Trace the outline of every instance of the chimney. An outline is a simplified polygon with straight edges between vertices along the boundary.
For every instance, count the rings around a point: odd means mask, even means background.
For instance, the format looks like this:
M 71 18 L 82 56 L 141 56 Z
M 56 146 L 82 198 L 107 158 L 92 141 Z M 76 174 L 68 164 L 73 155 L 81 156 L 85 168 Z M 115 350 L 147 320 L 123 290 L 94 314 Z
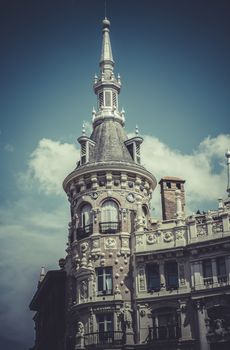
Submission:
M 161 194 L 162 212 L 162 216 L 163 220 L 171 220 L 176 218 L 177 209 L 176 196 L 176 191 L 179 190 L 181 198 L 182 212 L 184 212 L 185 202 L 185 197 L 184 186 L 185 180 L 176 177 L 172 177 L 166 176 L 167 177 L 163 177 L 160 181 L 159 184 L 161 188 Z

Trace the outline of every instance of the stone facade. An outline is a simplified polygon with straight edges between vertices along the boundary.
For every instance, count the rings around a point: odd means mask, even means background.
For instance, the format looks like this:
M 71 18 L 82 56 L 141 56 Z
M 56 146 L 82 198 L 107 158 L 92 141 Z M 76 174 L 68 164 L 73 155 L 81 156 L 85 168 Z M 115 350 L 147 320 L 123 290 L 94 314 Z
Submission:
M 120 78 L 114 76 L 114 65 L 109 35 L 110 23 L 106 18 L 103 22 L 103 41 L 100 65 L 100 76 L 95 78 L 94 88 L 98 101 L 97 111 L 93 111 L 93 131 L 90 137 L 86 136 L 84 128 L 78 140 L 81 146 L 81 157 L 76 168 L 64 181 L 63 186 L 70 202 L 71 218 L 69 225 L 67 256 L 61 263 L 61 269 L 65 276 L 65 304 L 64 335 L 59 350 L 101 349 L 216 350 L 230 349 L 230 229 L 229 224 L 230 206 L 228 200 L 216 210 L 186 217 L 184 210 L 185 202 L 184 180 L 166 176 L 160 180 L 163 214 L 163 220 L 153 219 L 150 214 L 150 204 L 153 192 L 157 184 L 155 177 L 141 165 L 140 148 L 142 140 L 136 128 L 136 136 L 129 140 L 124 131 L 124 111 L 119 112 L 118 99 L 121 85 Z M 40 283 L 30 307 L 39 315 L 47 307 L 42 286 L 47 277 Z M 34 350 L 52 349 L 41 342 L 42 334 L 38 333 Z

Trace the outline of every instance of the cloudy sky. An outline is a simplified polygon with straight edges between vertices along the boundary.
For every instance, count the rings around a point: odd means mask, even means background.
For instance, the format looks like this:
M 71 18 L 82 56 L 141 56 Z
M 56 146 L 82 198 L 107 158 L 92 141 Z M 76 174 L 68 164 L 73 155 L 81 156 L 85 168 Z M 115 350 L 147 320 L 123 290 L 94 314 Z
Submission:
M 0 89 L 1 118 L 0 131 L 1 181 L 0 200 L 0 263 L 1 267 L 0 290 L 0 347 L 5 350 L 28 349 L 33 343 L 33 315 L 28 309 L 28 305 L 35 290 L 40 269 L 43 265 L 48 269 L 55 269 L 59 258 L 65 256 L 65 248 L 69 215 L 68 203 L 62 189 L 62 180 L 74 167 L 79 155 L 79 149 L 76 140 L 80 134 L 83 120 L 87 122 L 87 129 L 90 129 L 91 111 L 96 102 L 92 87 L 93 76 L 98 70 L 101 46 L 101 21 L 104 16 L 104 0 L 28 0 L 23 1 L 1 0 L 0 8 L 1 44 L 0 71 L 1 80 Z M 111 36 L 116 73 L 120 73 L 123 85 L 119 103 L 126 111 L 126 130 L 130 135 L 138 124 L 140 133 L 145 139 L 142 149 L 142 162 L 158 179 L 166 175 L 179 176 L 186 179 L 187 212 L 217 208 L 217 198 L 226 196 L 226 161 L 224 154 L 230 143 L 229 127 L 230 59 L 229 37 L 230 33 L 230 2 L 221 0 L 107 0 L 107 15 L 111 21 Z M 155 191 L 153 203 L 153 215 L 160 218 L 159 189 Z

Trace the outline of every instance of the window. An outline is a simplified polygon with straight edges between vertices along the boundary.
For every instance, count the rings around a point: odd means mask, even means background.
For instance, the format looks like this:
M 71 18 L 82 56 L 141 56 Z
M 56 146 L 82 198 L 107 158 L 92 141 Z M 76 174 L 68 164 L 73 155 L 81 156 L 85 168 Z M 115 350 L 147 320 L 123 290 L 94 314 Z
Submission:
M 111 106 L 111 92 L 109 91 L 105 91 L 105 105 L 107 106 Z
M 112 294 L 112 267 L 102 267 L 96 269 L 97 279 L 97 285 L 98 295 L 108 295 Z
M 81 144 L 81 164 L 85 164 L 87 161 L 87 152 L 88 154 L 87 150 L 87 146 L 86 142 L 85 142 Z
M 100 230 L 101 233 L 113 233 L 111 234 L 118 232 L 120 229 L 120 224 L 118 218 L 118 205 L 112 200 L 108 200 L 103 203 L 101 211 L 101 215 Z
M 99 335 L 99 343 L 108 344 L 114 343 L 113 321 L 113 314 L 111 313 L 107 313 L 109 314 L 102 314 L 97 316 L 98 329 Z
M 166 187 L 167 189 L 171 189 L 171 183 L 170 182 L 166 182 Z
M 216 259 L 217 270 L 217 274 L 218 282 L 219 283 L 227 282 L 227 277 L 226 268 L 225 257 L 220 257 Z
M 140 144 L 138 143 L 136 143 L 136 163 L 140 164 L 140 159 L 141 161 L 140 154 Z
M 113 106 L 116 107 L 117 107 L 117 96 L 115 92 L 112 93 L 113 99 Z
M 209 286 L 207 285 L 211 285 L 213 284 L 213 280 L 212 267 L 211 260 L 204 260 L 203 263 L 203 275 L 204 285 Z
M 176 183 L 176 186 L 178 190 L 181 190 L 181 183 Z
M 156 310 L 153 314 L 153 326 L 152 330 L 150 327 L 150 338 L 152 341 L 157 340 L 168 339 L 168 340 L 172 339 L 176 339 L 180 337 L 180 329 L 178 323 L 178 317 L 175 309 L 169 308 L 161 308 L 163 309 Z
M 147 286 L 149 291 L 159 291 L 160 289 L 160 282 L 159 265 L 155 263 L 153 264 L 147 264 L 146 267 L 147 282 Z
M 177 289 L 178 287 L 178 269 L 177 262 L 175 261 L 167 261 L 165 264 L 165 270 L 166 288 L 168 290 L 173 289 Z
M 103 92 L 100 92 L 99 95 L 99 107 L 102 107 L 103 105 L 103 101 L 104 103 L 103 98 Z
M 77 238 L 80 239 L 85 237 L 92 233 L 92 226 L 91 211 L 91 207 L 89 204 L 85 204 L 81 209 L 80 214 L 80 221 L 79 226 L 77 230 Z

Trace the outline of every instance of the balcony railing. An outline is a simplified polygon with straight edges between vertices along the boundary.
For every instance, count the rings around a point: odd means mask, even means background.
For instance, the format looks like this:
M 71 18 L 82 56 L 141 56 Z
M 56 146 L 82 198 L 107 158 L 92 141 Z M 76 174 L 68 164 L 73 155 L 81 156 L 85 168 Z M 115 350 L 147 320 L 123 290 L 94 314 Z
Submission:
M 108 331 L 106 332 L 98 332 L 85 334 L 84 338 L 85 346 L 86 347 L 91 347 L 107 345 L 120 345 L 125 344 L 125 335 L 123 332 L 119 331 Z
M 91 224 L 87 225 L 86 226 L 77 228 L 77 237 L 78 241 L 80 239 L 82 239 L 89 236 L 91 234 L 92 234 L 93 229 L 93 225 Z
M 114 234 L 118 232 L 120 232 L 121 226 L 121 222 L 101 222 L 100 224 L 99 222 L 100 233 L 105 234 Z
M 213 277 L 206 277 L 204 278 L 203 279 L 204 284 L 207 288 L 208 287 L 213 285 Z
M 181 334 L 181 331 L 179 326 L 177 325 L 169 325 L 167 326 L 162 326 L 149 328 L 149 334 L 147 340 L 147 342 L 152 342 L 160 340 L 167 340 L 176 339 L 180 338 Z

